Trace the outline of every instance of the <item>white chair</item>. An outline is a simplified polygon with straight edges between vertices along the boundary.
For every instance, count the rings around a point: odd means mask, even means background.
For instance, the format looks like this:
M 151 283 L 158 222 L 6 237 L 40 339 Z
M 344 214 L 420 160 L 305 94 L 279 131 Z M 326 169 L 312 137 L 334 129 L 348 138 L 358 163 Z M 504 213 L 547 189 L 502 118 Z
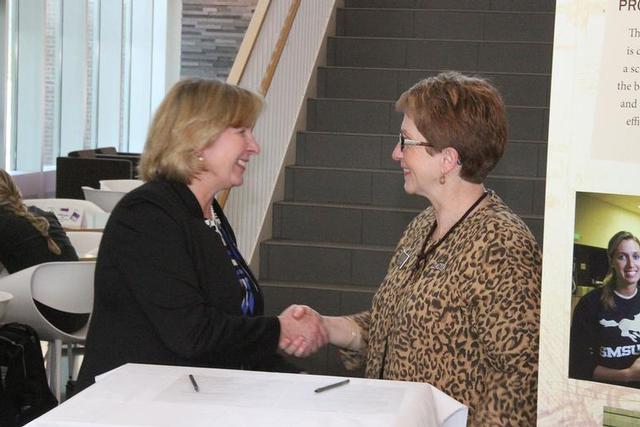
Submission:
M 144 183 L 144 181 L 136 179 L 117 179 L 115 180 L 100 180 L 99 182 L 101 191 L 102 190 L 128 192 L 138 187 Z
M 7 309 L 8 305 L 13 298 L 13 295 L 7 292 L 0 291 L 0 322 L 1 322 L 4 316 Z
M 98 231 L 67 231 L 67 235 L 79 258 L 96 258 L 97 256 L 100 243 L 103 233 Z
M 3 319 L 4 323 L 17 322 L 27 324 L 34 328 L 42 341 L 49 341 L 47 363 L 50 387 L 56 398 L 60 401 L 61 387 L 61 370 L 62 344 L 84 343 L 93 306 L 95 262 L 55 262 L 39 264 L 0 278 L 0 291 L 10 292 L 14 296 L 8 305 Z M 86 315 L 87 320 L 78 330 L 71 332 L 64 332 L 46 318 L 37 306 L 35 301 L 62 312 L 71 314 Z M 75 372 L 70 345 L 68 355 L 70 373 Z
M 121 191 L 114 191 L 95 189 L 91 187 L 85 186 L 81 186 L 84 193 L 85 199 L 92 202 L 98 206 L 102 209 L 107 212 L 111 212 L 115 206 L 119 201 L 126 193 Z
M 107 213 L 94 203 L 86 200 L 76 199 L 54 199 L 27 199 L 23 200 L 24 204 L 28 206 L 35 206 L 45 211 L 53 212 L 57 217 L 63 227 L 68 228 L 82 228 L 85 224 L 85 218 L 89 215 L 104 215 Z

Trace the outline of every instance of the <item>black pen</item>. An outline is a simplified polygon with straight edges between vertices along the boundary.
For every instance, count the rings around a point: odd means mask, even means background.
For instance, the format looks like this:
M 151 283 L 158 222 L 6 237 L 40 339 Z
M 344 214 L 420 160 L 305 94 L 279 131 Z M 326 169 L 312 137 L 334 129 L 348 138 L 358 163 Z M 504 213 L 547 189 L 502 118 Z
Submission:
M 193 375 L 191 374 L 188 375 L 188 376 L 193 386 L 195 392 L 199 392 L 199 387 Z
M 332 384 L 315 389 L 314 392 L 317 393 L 323 392 L 340 386 L 348 384 L 351 380 L 347 379 Z

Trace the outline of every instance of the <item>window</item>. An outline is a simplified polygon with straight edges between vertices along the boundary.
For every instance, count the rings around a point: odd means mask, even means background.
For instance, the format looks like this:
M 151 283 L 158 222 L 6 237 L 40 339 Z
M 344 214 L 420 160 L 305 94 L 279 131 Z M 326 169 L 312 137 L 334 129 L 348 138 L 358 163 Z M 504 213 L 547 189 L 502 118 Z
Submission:
M 0 0 L 0 22 L 4 23 L 1 43 L 6 54 L 2 55 L 3 85 L 3 143 L 0 153 L 8 170 L 41 171 L 55 166 L 56 157 L 77 149 L 114 146 L 120 151 L 140 152 L 143 148 L 147 126 L 154 108 L 162 97 L 168 85 L 177 79 L 179 70 L 179 52 L 168 52 L 169 38 L 180 37 L 179 17 L 180 1 L 173 0 Z M 167 67 L 168 61 L 174 61 L 175 65 Z

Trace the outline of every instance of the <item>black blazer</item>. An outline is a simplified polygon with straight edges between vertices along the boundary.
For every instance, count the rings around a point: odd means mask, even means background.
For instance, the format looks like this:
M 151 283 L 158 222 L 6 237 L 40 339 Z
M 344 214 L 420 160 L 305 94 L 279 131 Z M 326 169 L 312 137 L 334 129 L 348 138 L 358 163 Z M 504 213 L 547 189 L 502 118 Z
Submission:
M 85 357 L 78 381 L 78 389 L 92 384 L 95 376 L 128 362 L 265 370 L 295 371 L 277 355 L 280 326 L 276 317 L 263 317 L 263 292 L 256 293 L 255 317 L 241 316 L 241 301 L 244 294 L 225 248 L 217 233 L 205 224 L 200 206 L 188 186 L 175 182 L 157 180 L 147 183 L 127 194 L 114 209 L 106 226 L 100 247 L 96 266 L 94 308 L 87 338 Z M 232 236 L 232 231 L 220 207 L 214 202 L 216 213 Z

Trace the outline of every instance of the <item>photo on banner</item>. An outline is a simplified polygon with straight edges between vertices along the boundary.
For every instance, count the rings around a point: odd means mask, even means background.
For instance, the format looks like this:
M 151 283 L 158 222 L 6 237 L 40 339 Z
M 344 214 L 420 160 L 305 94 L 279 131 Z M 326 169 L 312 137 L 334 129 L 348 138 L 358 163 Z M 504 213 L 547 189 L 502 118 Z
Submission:
M 626 198 L 640 196 L 640 4 L 626 0 L 556 0 L 545 200 L 539 370 L 538 383 L 538 426 L 576 425 L 603 425 L 605 408 L 613 408 L 617 411 L 640 411 L 640 390 L 629 386 L 629 381 L 593 381 L 595 366 L 586 366 L 590 380 L 570 375 L 572 320 L 580 300 L 602 288 L 604 263 L 609 263 L 607 252 L 609 241 L 618 231 L 626 230 L 637 236 L 640 232 L 633 205 L 619 206 Z M 640 327 L 635 331 L 635 315 L 625 316 L 628 321 L 621 327 L 621 319 L 602 317 L 595 324 L 620 339 L 601 351 L 610 356 L 637 351 L 640 340 Z
M 639 388 L 640 382 L 627 382 L 616 380 L 616 375 L 633 364 L 640 355 L 640 296 L 635 288 L 625 294 L 625 285 L 640 280 L 640 244 L 635 236 L 640 236 L 640 196 L 604 193 L 576 192 L 575 228 L 574 229 L 571 292 L 571 327 L 569 355 L 569 378 Z M 596 366 L 601 366 L 607 369 L 600 372 Z

